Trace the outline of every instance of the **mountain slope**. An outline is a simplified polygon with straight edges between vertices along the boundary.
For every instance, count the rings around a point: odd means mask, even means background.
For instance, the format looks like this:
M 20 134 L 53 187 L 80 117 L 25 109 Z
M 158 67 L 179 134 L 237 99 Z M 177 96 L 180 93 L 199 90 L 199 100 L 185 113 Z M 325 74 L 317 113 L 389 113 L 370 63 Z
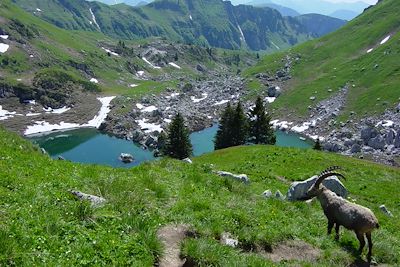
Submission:
M 295 10 L 291 8 L 273 3 L 268 1 L 260 0 L 255 0 L 250 2 L 244 3 L 247 5 L 251 5 L 257 7 L 269 7 L 277 10 L 284 16 L 290 16 L 294 17 L 300 15 L 300 13 Z
M 291 181 L 304 179 L 320 172 L 322 168 L 332 165 L 342 166 L 348 179 L 344 182 L 353 200 L 372 209 L 376 214 L 382 227 L 373 233 L 374 247 L 374 259 L 380 264 L 395 266 L 400 264 L 400 236 L 397 219 L 400 214 L 397 190 L 400 185 L 399 170 L 334 154 L 305 150 L 267 146 L 254 146 L 238 147 L 220 151 L 194 159 L 194 164 L 165 159 L 130 169 L 112 169 L 107 167 L 77 164 L 64 161 L 52 160 L 27 141 L 0 128 L 0 239 L 0 265 L 35 266 L 46 264 L 51 266 L 108 265 L 155 266 L 166 250 L 157 237 L 157 231 L 164 225 L 186 224 L 190 226 L 191 233 L 179 248 L 182 257 L 201 266 L 287 266 L 287 261 L 273 262 L 268 254 L 275 250 L 277 245 L 295 241 L 303 245 L 296 255 L 305 254 L 304 246 L 318 253 L 312 259 L 290 259 L 290 265 L 330 266 L 333 262 L 338 266 L 348 266 L 361 261 L 353 252 L 357 250 L 358 244 L 353 232 L 342 230 L 340 242 L 336 242 L 332 236 L 326 235 L 326 221 L 319 203 L 297 203 L 265 198 L 261 194 L 267 189 L 285 193 Z M 91 207 L 89 203 L 77 201 L 68 190 L 77 190 L 104 197 L 107 201 L 104 206 L 97 208 Z M 214 175 L 211 170 L 220 170 L 248 174 L 251 181 L 249 185 Z M 226 232 L 230 233 L 240 241 L 237 248 L 221 245 L 219 238 Z M 384 203 L 395 217 L 389 217 L 380 212 L 378 206 Z
M 386 0 L 371 8 L 336 32 L 319 39 L 295 47 L 288 52 L 268 56 L 256 67 L 247 71 L 248 76 L 263 72 L 270 73 L 283 68 L 282 61 L 289 54 L 293 59 L 297 58 L 290 71 L 292 79 L 284 85 L 284 94 L 272 105 L 283 114 L 290 114 L 294 117 L 306 118 L 309 113 L 309 107 L 316 107 L 321 100 L 334 96 L 341 88 L 347 84 L 349 88 L 348 93 L 345 97 L 346 104 L 341 114 L 341 119 L 346 119 L 354 112 L 358 118 L 381 113 L 388 108 L 392 110 L 399 100 L 398 87 L 400 83 L 400 52 L 399 48 L 400 24 L 398 17 L 400 10 L 400 1 Z
M 122 4 L 110 6 L 95 2 L 87 2 L 83 0 L 66 1 L 62 0 L 53 1 L 45 0 L 12 0 L 26 10 L 35 14 L 54 24 L 67 29 L 78 29 L 100 31 L 114 38 L 134 39 L 155 36 L 162 36 L 175 41 L 230 49 L 247 48 L 254 50 L 261 50 L 274 51 L 278 48 L 286 48 L 309 39 L 313 36 L 319 36 L 317 32 L 310 32 L 299 20 L 288 20 L 282 17 L 280 13 L 270 8 L 257 8 L 243 5 L 235 6 L 221 0 L 186 0 L 182 1 L 164 0 L 159 0 L 145 6 L 136 8 Z M 43 12 L 37 12 L 35 8 L 39 8 Z

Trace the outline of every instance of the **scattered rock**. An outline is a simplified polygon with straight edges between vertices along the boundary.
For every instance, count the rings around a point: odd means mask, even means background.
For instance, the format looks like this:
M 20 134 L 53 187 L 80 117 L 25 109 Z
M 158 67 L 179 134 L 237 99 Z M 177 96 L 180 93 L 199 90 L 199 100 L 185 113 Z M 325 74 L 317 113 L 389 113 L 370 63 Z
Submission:
M 315 96 L 311 96 L 309 99 L 313 101 L 317 99 L 316 98 Z
M 236 248 L 238 246 L 239 242 L 238 240 L 233 238 L 230 233 L 228 233 L 224 232 L 221 236 L 220 241 L 222 245 L 230 246 L 231 247 Z
M 276 86 L 271 86 L 273 87 L 269 87 L 268 90 L 268 96 L 271 97 L 279 97 L 281 93 L 281 91 L 280 87 Z
M 361 151 L 361 146 L 358 144 L 353 144 L 353 146 L 351 148 L 351 153 L 353 154 L 362 152 Z
M 186 158 L 181 161 L 191 164 L 193 163 L 191 159 L 190 158 Z
M 281 201 L 285 200 L 286 197 L 278 190 L 277 190 L 275 194 L 275 198 L 279 200 L 283 200 Z
M 266 198 L 271 198 L 273 196 L 272 191 L 268 189 L 269 190 L 264 191 L 262 195 Z
M 377 136 L 373 138 L 368 141 L 368 146 L 373 147 L 371 148 L 383 150 L 385 147 L 385 140 L 381 135 L 377 135 Z
M 314 176 L 304 181 L 293 182 L 290 187 L 287 193 L 287 198 L 289 201 L 293 201 L 302 200 L 306 195 L 309 189 L 313 186 L 316 181 L 318 177 L 319 176 Z M 331 176 L 323 181 L 322 183 L 325 187 L 334 192 L 339 196 L 346 198 L 348 193 L 347 189 L 345 187 L 341 182 L 336 176 Z
M 247 175 L 245 174 L 238 174 L 240 175 L 230 173 L 230 172 L 221 171 L 217 171 L 216 174 L 223 177 L 230 177 L 243 182 L 247 184 L 250 182 L 250 181 Z
M 380 207 L 379 205 L 379 209 L 385 214 L 390 217 L 393 217 L 393 214 L 387 209 L 385 205 L 381 205 Z
M 106 201 L 107 200 L 101 197 L 84 193 L 79 191 L 72 190 L 68 191 L 77 198 L 82 201 L 86 200 L 90 202 L 92 207 L 98 207 L 103 205 Z
M 134 157 L 130 154 L 126 153 L 121 153 L 119 157 L 120 160 L 124 163 L 132 163 L 134 161 Z

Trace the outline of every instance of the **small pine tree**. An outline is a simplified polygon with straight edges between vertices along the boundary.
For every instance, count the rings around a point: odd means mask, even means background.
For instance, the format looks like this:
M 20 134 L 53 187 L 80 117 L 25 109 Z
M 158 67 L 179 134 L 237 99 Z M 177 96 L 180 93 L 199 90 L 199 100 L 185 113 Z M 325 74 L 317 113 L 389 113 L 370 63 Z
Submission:
M 189 132 L 186 126 L 185 127 L 183 116 L 178 113 L 172 120 L 171 124 L 169 125 L 168 134 L 164 150 L 164 154 L 173 158 L 182 159 L 192 156 L 192 145 L 189 138 Z
M 239 101 L 234 112 L 232 123 L 230 126 L 230 133 L 232 137 L 232 140 L 233 146 L 237 146 L 245 144 L 249 133 L 248 121 L 241 103 Z
M 214 142 L 214 146 L 216 150 L 225 148 L 229 147 L 233 145 L 231 133 L 231 128 L 234 114 L 234 110 L 232 108 L 230 103 L 228 103 L 223 113 L 219 122 L 219 126 Z
M 320 139 L 318 138 L 315 143 L 313 149 L 316 150 L 322 150 L 322 145 L 321 147 Z
M 274 130 L 271 125 L 271 117 L 267 114 L 264 106 L 261 97 L 257 97 L 256 104 L 252 112 L 251 110 L 249 123 L 250 127 L 249 141 L 256 144 L 267 144 L 274 145 L 276 142 L 276 136 Z

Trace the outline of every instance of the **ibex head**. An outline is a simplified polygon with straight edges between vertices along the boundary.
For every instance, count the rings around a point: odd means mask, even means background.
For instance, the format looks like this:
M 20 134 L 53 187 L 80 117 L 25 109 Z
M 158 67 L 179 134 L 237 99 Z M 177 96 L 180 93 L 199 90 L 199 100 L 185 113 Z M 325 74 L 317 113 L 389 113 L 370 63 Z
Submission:
M 337 176 L 337 177 L 345 179 L 345 177 L 341 174 L 333 171 L 340 169 L 342 169 L 340 167 L 336 166 L 332 166 L 320 173 L 315 183 L 314 184 L 308 191 L 303 199 L 306 200 L 310 199 L 319 195 L 327 188 L 320 184 L 324 181 L 323 180 L 331 176 Z

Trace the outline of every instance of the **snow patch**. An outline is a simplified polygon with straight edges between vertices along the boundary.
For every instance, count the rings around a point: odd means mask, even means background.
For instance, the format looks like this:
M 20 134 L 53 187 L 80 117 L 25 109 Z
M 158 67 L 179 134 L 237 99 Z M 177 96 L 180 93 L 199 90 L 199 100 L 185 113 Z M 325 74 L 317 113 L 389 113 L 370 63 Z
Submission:
M 178 65 L 172 62 L 171 62 L 167 64 L 169 64 L 169 65 L 175 68 L 180 69 L 182 68 Z
M 189 15 L 189 18 L 192 22 L 193 20 L 192 15 Z
M 385 120 L 381 121 L 376 124 L 376 127 L 382 126 L 383 127 L 392 127 L 394 124 L 394 122 L 390 120 Z
M 10 46 L 8 44 L 0 43 L 0 53 L 4 53 L 8 51 L 6 50 L 8 50 Z
M 139 86 L 136 84 L 130 84 L 129 87 L 132 88 Z
M 155 106 L 150 106 L 143 108 L 141 111 L 141 112 L 145 113 L 149 113 L 157 110 L 159 109 Z
M 35 134 L 45 132 L 49 132 L 55 130 L 61 130 L 78 128 L 83 127 L 91 127 L 98 128 L 105 119 L 110 111 L 111 110 L 109 106 L 111 102 L 116 96 L 107 97 L 96 98 L 101 102 L 102 106 L 97 115 L 91 120 L 87 123 L 82 125 L 75 123 L 66 123 L 63 121 L 58 124 L 51 124 L 45 121 L 36 121 L 34 125 L 28 126 L 24 133 L 26 135 Z M 50 109 L 45 109 L 48 110 Z
M 64 107 L 57 109 L 53 109 L 47 113 L 57 114 L 61 114 L 65 112 L 66 112 L 71 109 L 71 108 L 64 106 L 66 107 Z
M 367 53 L 371 53 L 373 50 L 373 48 L 371 48 L 367 50 Z
M 42 114 L 40 113 L 28 113 L 25 115 L 29 117 L 34 116 L 38 116 Z
M 284 121 L 274 120 L 272 122 L 271 120 L 271 125 L 276 129 L 286 130 L 287 129 L 294 123 L 292 122 Z
M 27 103 L 33 105 L 37 104 L 36 103 L 36 100 L 28 100 Z
M 202 93 L 202 96 L 204 97 L 200 98 L 196 98 L 195 96 L 191 96 L 191 99 L 193 103 L 197 103 L 202 101 L 206 99 L 208 96 L 208 94 L 206 93 Z
M 265 101 L 269 103 L 273 103 L 276 99 L 276 97 L 267 97 L 266 96 Z
M 389 35 L 383 39 L 380 43 L 380 45 L 382 45 L 386 43 L 391 37 L 391 35 Z
M 144 61 L 153 68 L 156 69 L 160 69 L 162 68 L 154 65 L 144 57 L 142 57 L 143 62 Z
M 138 71 L 137 74 L 137 76 L 142 77 L 144 75 L 144 71 Z
M 0 38 L 7 40 L 9 37 L 9 35 L 0 35 Z
M 219 101 L 213 104 L 213 106 L 217 106 L 225 104 L 229 102 L 229 100 L 223 100 Z
M 91 77 L 90 82 L 97 84 L 99 83 L 97 79 L 96 78 L 92 78 Z
M 301 133 L 307 130 L 312 124 L 311 122 L 305 122 L 301 125 L 297 125 L 291 128 L 292 131 L 294 132 Z
M 108 53 L 110 53 L 110 54 L 115 56 L 119 56 L 120 55 L 106 48 L 102 47 L 101 48 Z
M 138 103 L 137 102 L 136 107 L 139 109 L 143 109 L 144 107 L 142 104 Z
M 165 117 L 164 122 L 168 123 L 168 124 L 172 122 L 172 120 L 170 119 L 166 119 Z
M 150 123 L 148 123 L 148 119 L 144 118 L 145 119 L 136 120 L 136 122 L 145 133 L 158 132 L 162 132 L 163 130 L 161 126 L 156 124 Z
M 95 16 L 91 8 L 89 10 L 92 17 L 93 22 L 97 27 L 100 31 L 100 27 L 99 24 L 98 24 Z
M 14 115 L 17 115 L 16 112 L 11 112 L 7 110 L 2 109 L 2 107 L 0 104 L 0 121 L 3 120 L 4 120 L 14 117 Z
M 36 8 L 36 11 L 41 12 L 43 11 L 39 8 Z

